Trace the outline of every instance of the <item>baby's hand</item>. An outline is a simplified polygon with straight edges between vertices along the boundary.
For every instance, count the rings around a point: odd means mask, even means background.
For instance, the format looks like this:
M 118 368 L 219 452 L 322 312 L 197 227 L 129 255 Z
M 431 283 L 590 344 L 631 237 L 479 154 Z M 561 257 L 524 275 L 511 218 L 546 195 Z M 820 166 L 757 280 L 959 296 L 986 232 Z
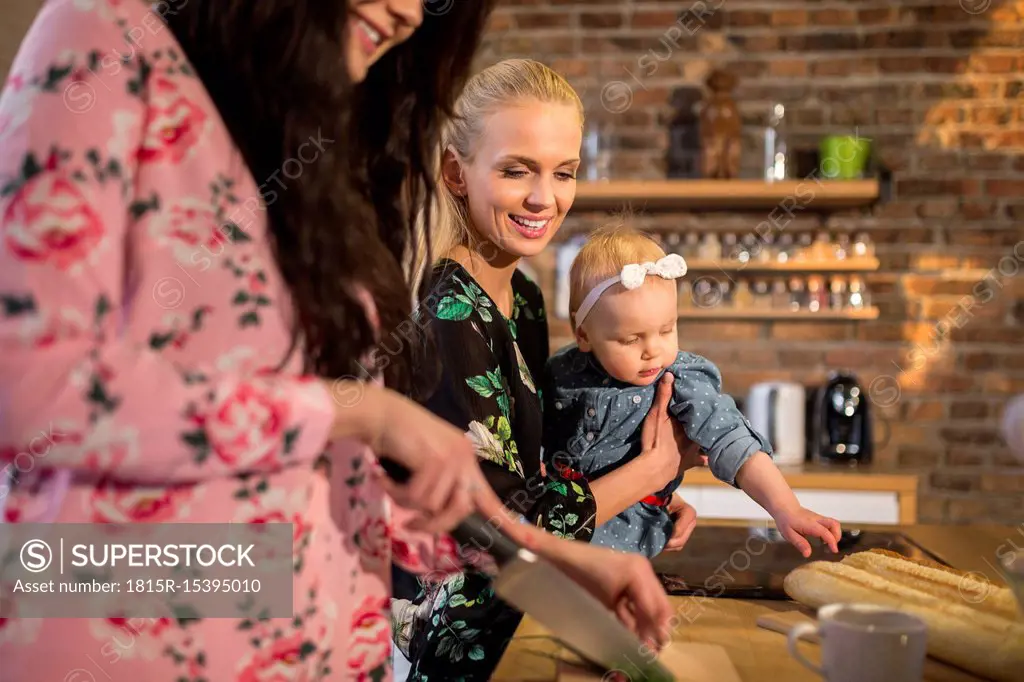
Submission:
M 824 541 L 833 553 L 838 553 L 838 542 L 841 537 L 841 527 L 837 520 L 820 515 L 802 507 L 797 507 L 792 510 L 781 512 L 775 519 L 777 527 L 785 539 L 798 549 L 805 558 L 809 557 L 811 553 L 811 547 L 805 536 L 817 537 Z

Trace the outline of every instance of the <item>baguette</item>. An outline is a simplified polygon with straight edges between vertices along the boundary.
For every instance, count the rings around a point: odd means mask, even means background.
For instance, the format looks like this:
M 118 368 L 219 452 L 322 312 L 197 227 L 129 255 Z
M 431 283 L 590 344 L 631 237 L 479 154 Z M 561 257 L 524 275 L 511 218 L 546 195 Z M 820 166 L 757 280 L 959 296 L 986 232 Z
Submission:
M 784 589 L 791 598 L 811 608 L 817 608 L 832 603 L 866 603 L 895 608 L 921 618 L 928 627 L 928 653 L 935 658 L 948 662 L 982 676 L 1001 682 L 1024 680 L 1024 625 L 1015 608 L 1010 612 L 1005 606 L 1014 604 L 1008 588 L 1002 588 L 968 574 L 927 562 L 915 562 L 890 552 L 872 550 L 851 555 L 838 562 L 810 562 L 791 571 L 784 580 Z M 961 580 L 969 584 L 962 593 L 958 590 Z

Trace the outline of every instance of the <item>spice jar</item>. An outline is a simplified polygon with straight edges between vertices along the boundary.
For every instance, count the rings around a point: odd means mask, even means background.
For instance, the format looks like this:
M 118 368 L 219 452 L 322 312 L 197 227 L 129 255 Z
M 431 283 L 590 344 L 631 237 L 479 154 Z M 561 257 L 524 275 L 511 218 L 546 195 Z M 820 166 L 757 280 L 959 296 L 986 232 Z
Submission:
M 774 261 L 776 258 L 776 254 L 775 239 L 773 234 L 769 233 L 760 238 L 760 251 L 758 255 L 759 262 L 764 263 L 768 263 Z
M 811 312 L 818 312 L 826 309 L 828 305 L 828 295 L 825 289 L 823 276 L 818 275 L 812 275 L 807 277 L 807 309 Z
M 798 236 L 795 256 L 795 260 L 803 261 L 812 259 L 813 255 L 811 252 L 812 240 L 812 236 L 808 233 L 804 233 Z
M 733 296 L 733 306 L 737 309 L 751 309 L 754 305 L 754 300 L 747 281 L 741 279 L 736 284 Z
M 700 239 L 699 234 L 695 232 L 688 232 L 685 236 L 681 254 L 686 259 L 698 259 L 699 255 Z
M 847 299 L 847 305 L 850 309 L 857 310 L 866 309 L 870 304 L 870 299 L 863 280 L 860 276 L 852 276 L 849 283 Z
M 714 233 L 709 233 L 704 235 L 698 250 L 698 259 L 704 261 L 714 261 L 718 259 L 721 253 L 721 249 L 719 241 L 717 237 Z
M 693 297 L 690 280 L 680 279 L 678 286 L 678 299 L 679 307 L 683 309 L 688 309 L 693 307 Z
M 828 260 L 833 257 L 834 250 L 827 232 L 821 231 L 816 234 L 814 242 L 811 248 L 811 253 L 810 260 L 821 261 Z
M 790 297 L 787 289 L 785 280 L 781 279 L 775 279 L 772 284 L 772 309 L 783 310 L 788 309 L 790 302 Z
M 838 260 L 844 260 L 852 256 L 851 250 L 851 245 L 849 235 L 842 233 L 837 236 L 833 252 L 835 258 Z
M 802 278 L 794 276 L 790 280 L 789 286 L 790 294 L 790 310 L 795 311 L 803 310 L 807 308 L 807 298 L 805 290 L 805 283 Z
M 733 260 L 737 252 L 737 239 L 735 234 L 731 233 L 727 233 L 723 237 L 721 248 L 720 258 L 724 261 Z
M 872 258 L 875 254 L 875 250 L 873 242 L 867 233 L 861 232 L 856 235 L 852 246 L 853 256 L 857 258 Z
M 845 277 L 836 276 L 831 279 L 830 286 L 830 308 L 835 311 L 841 311 L 845 309 L 847 300 L 846 296 L 847 284 Z
M 765 279 L 758 279 L 753 281 L 752 285 L 753 307 L 757 309 L 767 310 L 771 308 L 771 296 L 769 284 Z
M 670 233 L 663 236 L 663 250 L 668 254 L 677 254 L 681 255 L 682 240 L 681 237 L 678 233 Z
M 692 287 L 693 295 L 693 303 L 696 307 L 703 308 L 711 308 L 717 306 L 721 300 L 720 288 L 717 281 L 708 277 L 702 277 L 694 282 Z
M 786 233 L 780 236 L 778 242 L 776 252 L 777 250 L 776 260 L 780 263 L 784 263 L 793 259 L 795 253 L 794 240 L 791 234 Z

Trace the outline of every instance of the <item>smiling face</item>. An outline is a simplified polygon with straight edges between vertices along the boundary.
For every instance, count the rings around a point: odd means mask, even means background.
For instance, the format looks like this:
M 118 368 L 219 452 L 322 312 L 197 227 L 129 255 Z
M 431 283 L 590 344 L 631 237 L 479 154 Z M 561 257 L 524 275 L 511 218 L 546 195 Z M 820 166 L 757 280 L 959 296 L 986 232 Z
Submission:
M 586 318 L 577 334 L 577 344 L 582 351 L 592 353 L 609 375 L 621 381 L 636 385 L 647 385 L 656 381 L 661 372 L 675 360 L 679 349 L 677 327 L 678 318 L 676 281 L 648 276 L 640 288 L 628 290 L 617 283 L 605 291 Z
M 510 260 L 537 255 L 546 247 L 559 228 L 575 197 L 576 180 L 582 136 L 580 114 L 574 105 L 526 99 L 505 105 L 488 114 L 468 159 L 461 159 L 451 150 L 446 151 L 444 169 L 446 183 L 451 191 L 467 201 L 470 227 L 476 237 L 493 245 Z
M 347 27 L 347 65 L 352 82 L 359 82 L 364 79 L 370 66 L 393 47 L 407 40 L 421 23 L 423 18 L 422 0 L 349 0 L 350 9 Z

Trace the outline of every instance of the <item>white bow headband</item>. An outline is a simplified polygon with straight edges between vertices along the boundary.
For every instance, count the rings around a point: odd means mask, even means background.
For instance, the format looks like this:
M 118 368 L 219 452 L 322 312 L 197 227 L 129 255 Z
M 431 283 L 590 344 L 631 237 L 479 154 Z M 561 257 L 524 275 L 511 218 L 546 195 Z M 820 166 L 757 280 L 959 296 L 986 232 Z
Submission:
M 609 278 L 596 285 L 586 296 L 575 315 L 575 326 L 578 330 L 585 318 L 602 294 L 610 287 L 617 283 L 621 283 L 625 288 L 630 290 L 638 288 L 643 284 L 647 275 L 656 275 L 666 279 L 676 279 L 686 274 L 687 268 L 684 258 L 677 254 L 669 254 L 655 262 L 647 262 L 636 264 L 629 264 L 623 267 L 620 274 Z

